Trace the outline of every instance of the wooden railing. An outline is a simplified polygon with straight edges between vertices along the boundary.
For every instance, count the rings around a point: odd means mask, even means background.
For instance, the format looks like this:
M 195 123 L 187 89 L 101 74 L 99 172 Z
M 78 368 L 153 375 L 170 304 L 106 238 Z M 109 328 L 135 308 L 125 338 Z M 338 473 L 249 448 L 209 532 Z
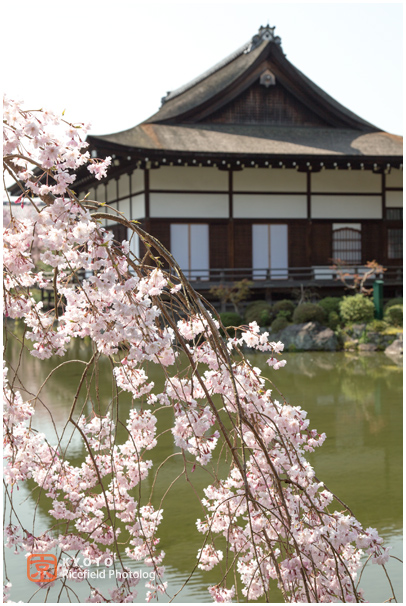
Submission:
M 311 267 L 294 267 L 275 269 L 230 268 L 191 270 L 183 270 L 185 275 L 198 290 L 207 290 L 216 285 L 223 283 L 230 284 L 246 279 L 253 283 L 253 287 L 262 288 L 274 287 L 279 288 L 292 288 L 300 286 L 337 286 L 341 284 L 337 276 L 337 271 L 328 266 L 315 266 Z M 399 266 L 389 266 L 384 273 L 374 275 L 367 280 L 366 284 L 370 287 L 375 279 L 383 279 L 386 285 L 403 285 L 403 268 Z M 49 303 L 53 296 L 53 285 L 41 290 L 41 300 L 47 299 Z M 346 268 L 346 271 L 361 274 L 366 271 L 365 265 Z M 80 282 L 84 276 L 83 271 L 72 277 L 74 282 Z M 53 273 L 43 273 L 48 278 L 53 278 Z
M 209 288 L 214 284 L 235 282 L 245 279 L 253 282 L 255 286 L 261 287 L 274 286 L 296 286 L 300 284 L 309 285 L 326 285 L 338 284 L 337 271 L 327 266 L 315 266 L 311 267 L 302 267 L 251 269 L 253 268 L 229 268 L 197 270 L 183 270 L 184 274 L 196 287 L 197 283 L 200 288 Z M 382 274 L 375 274 L 368 279 L 366 283 L 371 283 L 376 279 L 383 279 L 386 284 L 403 284 L 403 268 L 398 266 L 391 266 Z M 367 272 L 364 265 L 344 269 L 347 273 L 361 274 Z

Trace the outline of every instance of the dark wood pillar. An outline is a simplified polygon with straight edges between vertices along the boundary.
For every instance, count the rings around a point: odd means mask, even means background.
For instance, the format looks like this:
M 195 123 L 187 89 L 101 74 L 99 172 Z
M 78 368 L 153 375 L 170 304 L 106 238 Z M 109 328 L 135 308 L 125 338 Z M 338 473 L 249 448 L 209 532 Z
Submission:
M 145 167 L 144 172 L 144 182 L 145 210 L 145 217 L 148 221 L 150 218 L 150 180 L 149 169 Z
M 233 172 L 230 168 L 228 175 L 228 187 L 229 209 L 228 239 L 228 268 L 235 268 L 234 260 L 235 262 L 235 230 L 234 226 L 233 205 Z
M 307 200 L 307 220 L 311 219 L 311 172 L 307 170 L 306 180 Z
M 312 243 L 311 239 L 312 223 L 312 219 L 311 204 L 312 200 L 311 193 L 311 173 L 309 170 L 307 173 L 306 184 L 307 206 L 307 224 L 305 230 L 305 240 L 306 244 L 305 249 L 305 257 L 303 261 L 299 266 L 307 267 L 311 267 Z
M 382 219 L 386 219 L 386 176 L 384 172 L 382 174 L 382 186 L 381 190 L 382 200 Z

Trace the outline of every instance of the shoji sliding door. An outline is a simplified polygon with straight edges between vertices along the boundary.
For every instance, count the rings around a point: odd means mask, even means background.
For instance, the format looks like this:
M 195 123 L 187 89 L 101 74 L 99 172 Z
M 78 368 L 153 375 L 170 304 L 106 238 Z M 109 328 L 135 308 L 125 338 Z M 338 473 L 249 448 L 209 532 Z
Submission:
M 288 279 L 288 226 L 285 224 L 253 224 L 252 229 L 253 265 L 253 278 L 263 280 L 267 278 L 276 279 Z
M 170 230 L 171 244 L 171 251 L 183 271 L 188 279 L 209 279 L 209 228 L 208 224 L 195 224 L 173 223 Z

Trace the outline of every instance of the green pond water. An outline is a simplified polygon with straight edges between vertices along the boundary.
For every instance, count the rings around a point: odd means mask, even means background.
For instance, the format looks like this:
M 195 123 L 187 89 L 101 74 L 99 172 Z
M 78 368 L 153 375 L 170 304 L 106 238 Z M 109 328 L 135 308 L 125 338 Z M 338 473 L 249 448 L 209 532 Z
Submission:
M 352 353 L 314 353 L 285 354 L 288 364 L 276 372 L 265 364 L 266 356 L 262 354 L 249 355 L 250 361 L 272 380 L 288 402 L 307 410 L 312 427 L 327 434 L 327 441 L 311 457 L 317 476 L 348 505 L 363 525 L 375 527 L 392 547 L 392 555 L 402 558 L 402 369 L 383 353 L 366 354 Z M 33 426 L 46 434 L 50 443 L 55 443 L 65 423 L 83 367 L 77 360 L 89 360 L 90 354 L 89 345 L 78 341 L 71 343 L 66 358 L 40 361 L 25 353 L 19 359 L 20 345 L 8 338 L 5 357 L 10 367 L 20 366 L 23 388 L 32 394 L 36 393 L 51 370 L 62 361 L 72 360 L 57 370 L 41 392 L 41 401 L 37 403 Z M 203 495 L 203 487 L 211 483 L 208 474 L 197 467 L 193 474 L 189 474 L 193 487 L 181 476 L 164 500 L 164 520 L 159 528 L 160 546 L 166 553 L 165 563 L 168 592 L 172 597 L 187 580 L 195 564 L 197 551 L 202 545 L 202 536 L 196 529 L 196 519 L 204 516 L 200 500 Z M 11 595 L 13 601 L 40 603 L 56 601 L 59 591 L 54 588 L 47 594 L 27 579 L 25 557 L 6 550 L 7 574 L 13 584 Z M 55 521 L 48 514 L 50 500 L 38 498 L 28 482 L 14 494 L 14 507 L 23 524 L 38 536 Z M 176 479 L 183 469 L 182 457 L 173 443 L 171 432 L 161 434 L 156 448 L 146 454 L 153 461 L 155 470 L 164 458 L 172 455 L 156 478 L 153 502 L 157 506 L 171 481 Z M 215 569 L 209 572 L 197 571 L 176 598 L 175 602 L 212 602 L 206 587 L 219 581 L 219 577 Z M 368 602 L 381 602 L 392 596 L 391 589 L 381 567 L 367 565 L 361 581 Z M 100 401 L 101 413 L 116 398 L 110 378 L 110 362 L 102 359 L 99 365 Z M 398 601 L 402 601 L 402 565 L 392 558 L 387 566 Z M 74 435 L 69 444 L 68 457 L 73 464 L 80 464 L 85 454 L 81 441 Z M 171 409 L 164 409 L 158 415 L 158 429 L 161 433 L 172 426 Z M 125 419 L 131 404 L 126 393 L 118 398 L 119 417 Z M 81 602 L 89 593 L 84 584 L 70 582 Z M 164 379 L 152 364 L 148 372 L 159 390 Z M 142 495 L 145 499 L 151 490 L 153 474 L 142 485 Z M 108 580 L 98 579 L 92 583 L 102 590 L 111 585 Z M 138 586 L 138 601 L 144 601 L 146 591 L 142 580 Z M 280 594 L 276 587 L 270 593 L 272 602 L 282 602 Z M 226 475 L 228 467 L 223 460 L 217 469 L 221 478 Z M 84 414 L 90 414 L 91 406 L 83 397 L 78 404 L 84 407 Z M 130 568 L 142 570 L 137 563 L 124 558 Z M 63 437 L 63 444 L 67 444 L 71 436 L 71 428 Z M 59 601 L 68 602 L 67 594 L 62 594 Z M 32 516 L 34 509 L 36 514 L 33 528 Z M 89 394 L 95 397 L 92 387 Z M 280 399 L 275 388 L 275 398 Z

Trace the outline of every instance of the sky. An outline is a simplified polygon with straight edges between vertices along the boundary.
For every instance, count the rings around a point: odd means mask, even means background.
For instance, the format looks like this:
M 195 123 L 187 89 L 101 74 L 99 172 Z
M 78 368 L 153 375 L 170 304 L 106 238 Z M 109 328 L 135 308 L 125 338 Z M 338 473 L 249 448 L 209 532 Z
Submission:
M 2 75 L 3 91 L 13 98 L 24 100 L 26 109 L 48 108 L 60 113 L 66 109 L 65 117 L 71 121 L 91 122 L 91 134 L 105 134 L 131 128 L 156 112 L 164 95 L 199 75 L 251 39 L 261 25 L 276 26 L 275 35 L 281 36 L 283 49 L 289 61 L 338 101 L 363 118 L 385 131 L 402 135 L 402 47 L 403 3 L 253 2 L 214 1 L 163 2 L 130 0 L 72 0 L 68 2 L 20 0 L 3 3 L 2 52 L 3 60 Z

